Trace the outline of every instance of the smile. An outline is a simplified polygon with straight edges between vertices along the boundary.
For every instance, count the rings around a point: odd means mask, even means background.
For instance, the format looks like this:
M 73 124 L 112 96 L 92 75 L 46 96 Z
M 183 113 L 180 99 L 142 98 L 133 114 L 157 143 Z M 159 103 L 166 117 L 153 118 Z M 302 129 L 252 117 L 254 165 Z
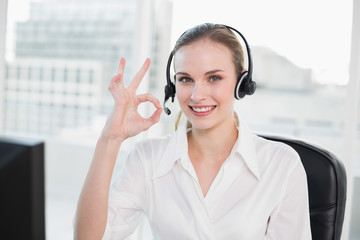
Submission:
M 199 113 L 203 113 L 208 112 L 214 109 L 216 106 L 206 107 L 192 107 L 190 106 L 191 109 L 195 112 Z

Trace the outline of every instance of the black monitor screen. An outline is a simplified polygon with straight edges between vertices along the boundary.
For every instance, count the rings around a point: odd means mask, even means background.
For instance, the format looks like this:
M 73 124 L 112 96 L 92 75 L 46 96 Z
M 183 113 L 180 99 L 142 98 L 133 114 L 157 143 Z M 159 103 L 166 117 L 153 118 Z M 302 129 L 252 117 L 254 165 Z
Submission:
M 45 240 L 45 197 L 44 190 L 45 186 L 44 181 L 44 143 L 38 141 L 28 140 L 23 140 L 4 138 L 0 138 L 0 239 L 8 239 Z

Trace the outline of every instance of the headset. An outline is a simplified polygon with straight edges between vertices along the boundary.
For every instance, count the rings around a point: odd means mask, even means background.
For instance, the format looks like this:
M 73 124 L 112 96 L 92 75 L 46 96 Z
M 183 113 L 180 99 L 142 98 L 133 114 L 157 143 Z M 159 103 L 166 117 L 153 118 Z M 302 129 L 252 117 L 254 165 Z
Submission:
M 245 44 L 246 49 L 247 53 L 248 65 L 248 70 L 242 72 L 238 78 L 234 91 L 234 95 L 237 100 L 239 100 L 247 95 L 251 95 L 255 92 L 256 88 L 256 82 L 252 81 L 252 59 L 249 46 L 244 36 L 236 29 L 226 25 L 219 25 L 225 27 L 230 30 L 228 31 L 233 31 L 237 33 L 242 39 Z M 170 74 L 170 70 L 172 59 L 174 55 L 174 49 L 170 54 L 167 64 L 166 73 L 167 84 L 165 87 L 165 95 L 163 107 L 164 111 L 169 116 L 171 113 L 170 109 L 164 106 L 170 97 L 173 103 L 174 101 L 176 91 L 175 84 L 171 80 Z M 180 38 L 184 35 L 187 31 L 181 35 Z

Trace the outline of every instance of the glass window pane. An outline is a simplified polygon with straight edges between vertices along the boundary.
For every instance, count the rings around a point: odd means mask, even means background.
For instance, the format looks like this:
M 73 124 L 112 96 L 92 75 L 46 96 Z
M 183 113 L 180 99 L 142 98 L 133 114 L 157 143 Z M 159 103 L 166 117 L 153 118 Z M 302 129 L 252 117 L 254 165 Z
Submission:
M 91 160 L 95 143 L 107 116 L 112 109 L 113 101 L 107 89 L 109 81 L 117 72 L 117 66 L 121 57 L 127 58 L 125 84 L 129 83 L 146 56 L 152 58 L 152 64 L 146 80 L 142 82 L 140 91 L 150 92 L 162 101 L 165 78 L 165 67 L 170 50 L 177 38 L 188 28 L 204 22 L 224 23 L 237 29 L 243 33 L 250 44 L 254 67 L 253 77 L 258 87 L 256 93 L 236 102 L 236 109 L 239 115 L 244 118 L 255 132 L 265 134 L 287 135 L 308 140 L 330 150 L 340 157 L 344 156 L 344 141 L 348 72 L 350 49 L 352 0 L 317 0 L 288 1 L 282 0 L 267 1 L 263 0 L 250 1 L 238 0 L 208 1 L 178 0 L 108 0 L 104 1 L 90 0 L 63 1 L 57 0 L 9 0 L 7 25 L 4 109 L 4 130 L 7 135 L 36 137 L 46 140 L 47 222 L 47 238 L 52 239 L 72 239 L 72 221 L 78 195 Z M 176 114 L 162 117 L 161 122 L 149 130 L 147 135 L 162 135 L 173 131 Z M 150 114 L 153 107 L 141 106 L 140 112 L 145 115 Z M 180 110 L 177 104 L 167 103 L 174 113 Z M 360 174 L 360 157 L 355 165 L 356 175 Z M 125 156 L 133 142 L 130 142 L 122 151 Z M 360 229 L 352 227 L 353 236 L 358 236 Z M 355 196 L 359 191 L 359 185 L 355 179 Z

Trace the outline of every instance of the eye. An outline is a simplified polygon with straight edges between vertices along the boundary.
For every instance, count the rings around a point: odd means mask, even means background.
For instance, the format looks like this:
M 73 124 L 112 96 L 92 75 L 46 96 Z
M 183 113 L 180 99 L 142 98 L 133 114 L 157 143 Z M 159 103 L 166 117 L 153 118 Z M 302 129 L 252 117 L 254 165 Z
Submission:
M 221 80 L 221 77 L 216 75 L 212 76 L 210 76 L 209 81 L 211 82 L 215 82 Z
M 177 80 L 180 82 L 185 83 L 189 83 L 193 81 L 191 78 L 187 77 L 181 77 Z

